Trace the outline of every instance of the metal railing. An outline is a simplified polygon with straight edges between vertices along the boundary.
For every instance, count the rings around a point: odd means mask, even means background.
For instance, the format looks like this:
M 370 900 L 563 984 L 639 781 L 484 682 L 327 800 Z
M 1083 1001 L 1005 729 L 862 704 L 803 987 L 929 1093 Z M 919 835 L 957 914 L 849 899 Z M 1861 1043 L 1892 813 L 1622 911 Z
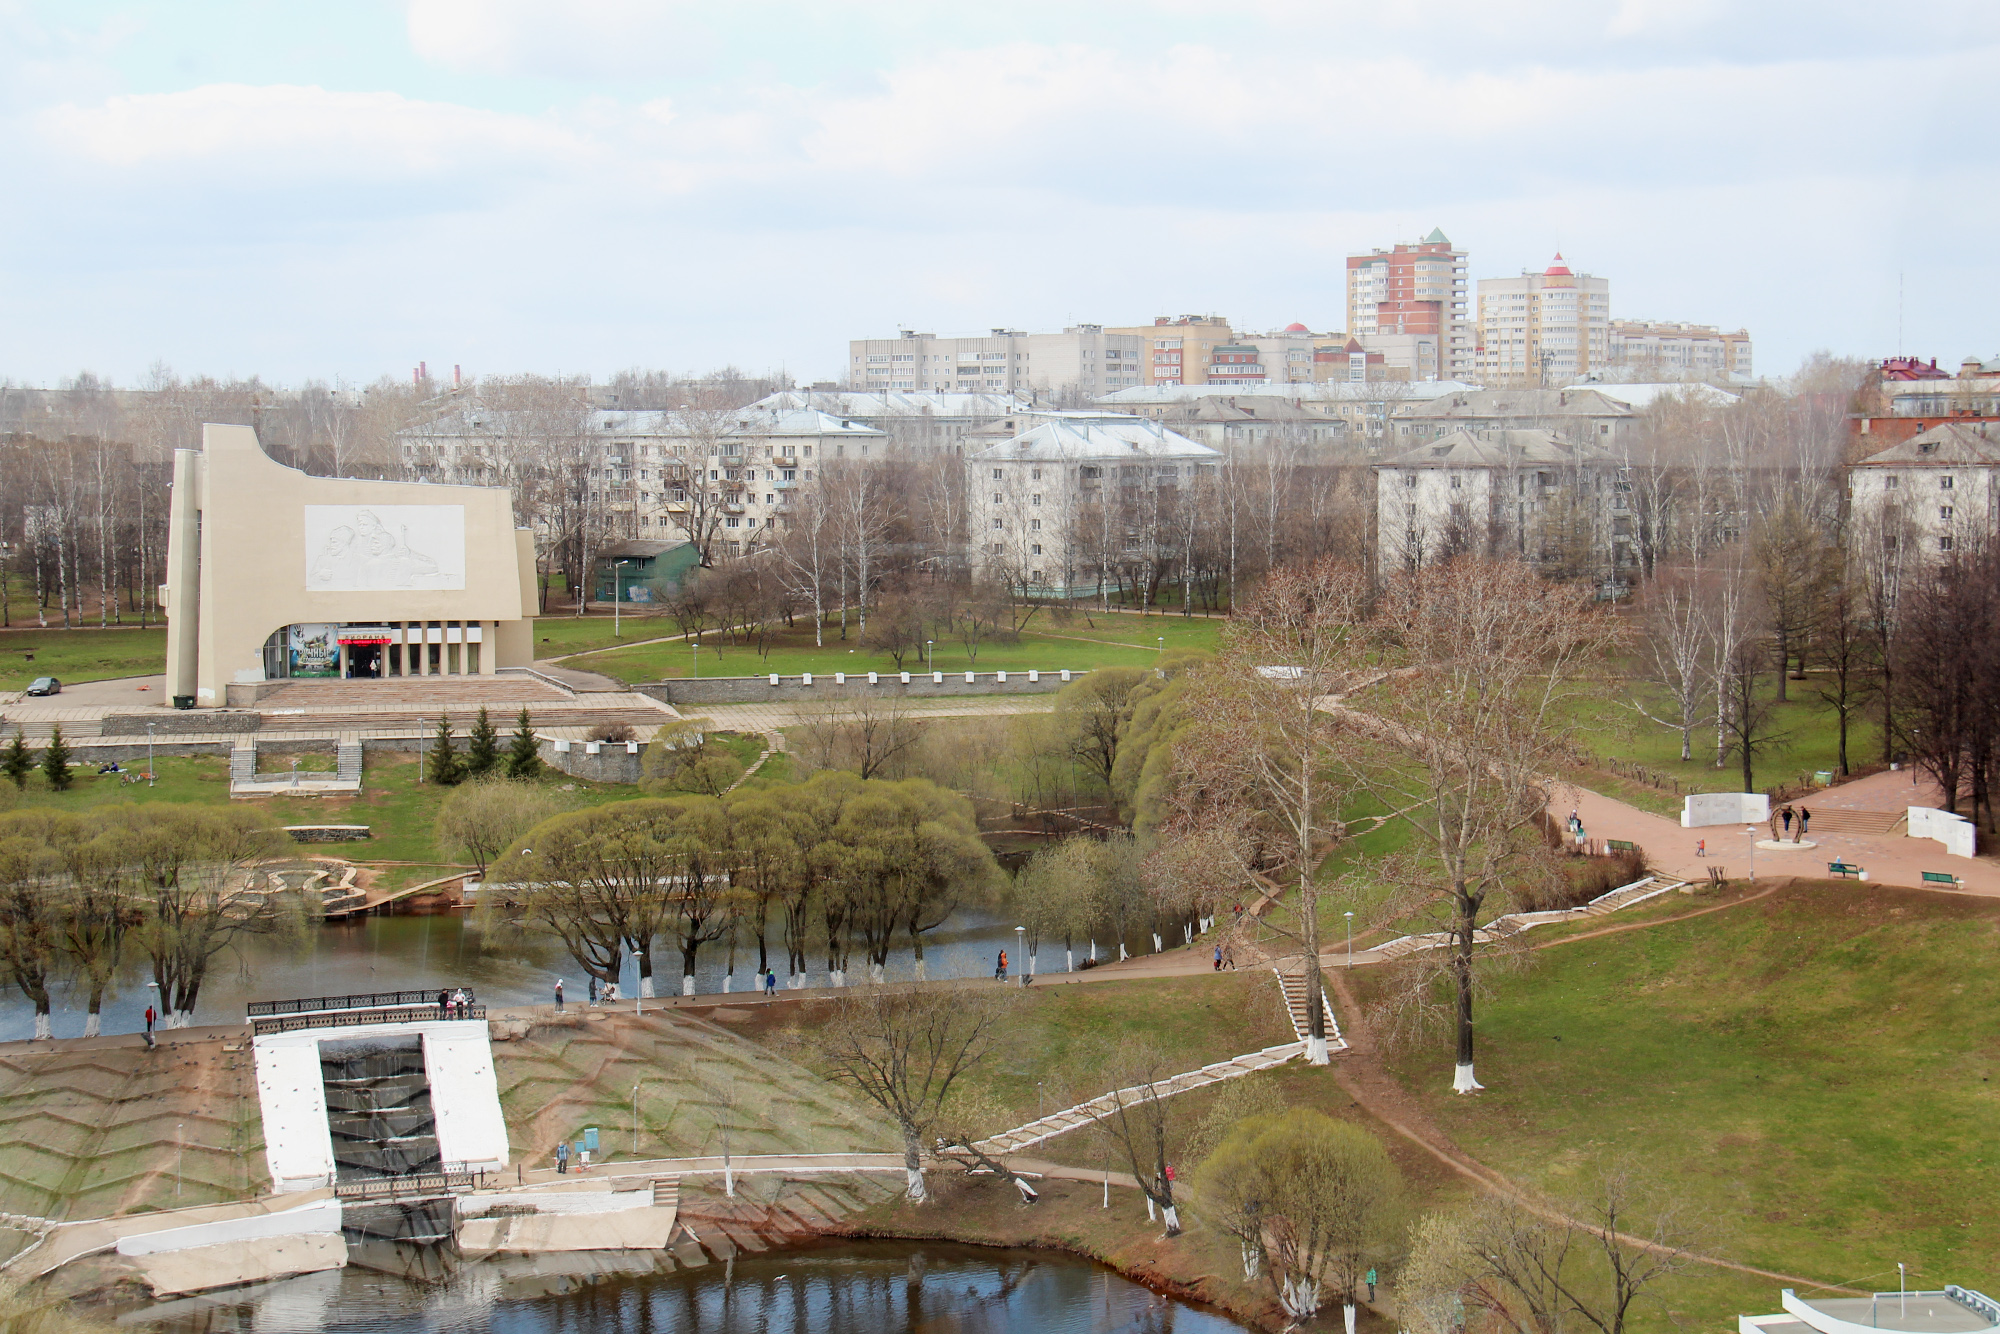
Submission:
M 406 990 L 283 1000 L 251 1002 L 246 1011 L 249 1017 L 295 1014 L 346 1009 L 371 1009 L 400 1006 L 435 1005 L 440 991 L 455 992 L 462 991 L 467 1001 L 476 1000 L 470 988 L 441 988 L 432 990 Z
M 434 1002 L 426 1006 L 320 1012 L 250 1019 L 254 1036 L 305 1030 L 351 1026 L 444 1021 L 484 1021 L 487 1016 L 486 1006 L 475 1004 L 456 1006 L 444 1014 Z
M 465 1192 L 483 1188 L 489 1171 L 447 1164 L 445 1170 L 334 1183 L 336 1198 L 343 1200 L 377 1199 Z

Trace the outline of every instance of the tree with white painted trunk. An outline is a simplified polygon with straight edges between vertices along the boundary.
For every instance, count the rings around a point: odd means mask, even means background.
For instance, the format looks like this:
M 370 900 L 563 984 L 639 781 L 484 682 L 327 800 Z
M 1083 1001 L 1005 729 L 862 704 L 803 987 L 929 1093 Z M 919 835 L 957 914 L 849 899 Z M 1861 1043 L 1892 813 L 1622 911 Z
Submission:
M 906 1177 L 905 1198 L 918 1205 L 929 1201 L 923 1162 L 945 1101 L 957 1081 L 987 1058 L 1019 995 L 1011 989 L 939 990 L 899 986 L 867 989 L 832 1002 L 830 1016 L 816 1031 L 816 1044 L 832 1078 L 855 1088 L 892 1118 L 901 1138 Z
M 51 1037 L 51 996 L 59 964 L 60 915 L 58 905 L 64 872 L 59 855 L 49 842 L 45 827 L 59 817 L 48 811 L 16 811 L 0 817 L 0 967 L 5 969 L 6 978 L 34 1007 L 34 1037 L 41 1040 Z
M 1172 1090 L 1166 1087 L 1178 1071 L 1173 1060 L 1148 1041 L 1138 1039 L 1124 1044 L 1098 1066 L 1113 1080 L 1113 1090 L 1105 1095 L 1087 1094 L 1074 1098 L 1074 1105 L 1094 1122 L 1097 1131 L 1128 1164 L 1147 1204 L 1149 1220 L 1157 1213 L 1169 1238 L 1181 1233 L 1172 1161 L 1185 1137 L 1183 1105 L 1172 1101 Z
M 1368 1267 L 1391 1256 L 1402 1206 L 1402 1179 L 1379 1140 L 1365 1129 L 1312 1110 L 1295 1108 L 1281 1113 L 1244 1118 L 1236 1124 L 1195 1173 L 1190 1192 L 1197 1214 L 1239 1241 L 1248 1282 L 1265 1263 L 1276 1298 L 1290 1317 L 1304 1321 L 1334 1299 L 1353 1308 Z
M 1396 872 L 1406 896 L 1441 903 L 1448 916 L 1448 959 L 1456 1007 L 1454 1092 L 1476 1092 L 1473 1007 L 1478 918 L 1484 904 L 1545 850 L 1539 826 L 1548 802 L 1547 775 L 1560 769 L 1569 752 L 1568 710 L 1582 672 L 1594 668 L 1619 637 L 1618 626 L 1592 602 L 1589 589 L 1550 582 L 1522 564 L 1460 560 L 1398 574 L 1390 579 L 1366 628 L 1368 646 L 1382 671 L 1331 708 L 1351 723 L 1342 761 L 1352 786 L 1409 829 L 1413 845 Z
M 1307 1060 L 1323 1066 L 1329 1059 L 1320 959 L 1322 902 L 1328 890 L 1317 873 L 1330 847 L 1351 832 L 1342 818 L 1356 781 L 1342 754 L 1353 730 L 1344 715 L 1320 707 L 1364 679 L 1369 666 L 1360 628 L 1370 615 L 1371 589 L 1361 569 L 1328 561 L 1274 572 L 1244 604 L 1229 625 L 1221 658 L 1195 672 L 1186 704 L 1193 722 L 1175 746 L 1176 781 L 1165 831 L 1185 851 L 1200 849 L 1208 859 L 1235 863 L 1237 885 L 1254 888 L 1254 873 L 1267 868 L 1288 876 L 1294 892 L 1271 903 L 1261 923 L 1293 944 L 1303 964 L 1308 1018 Z

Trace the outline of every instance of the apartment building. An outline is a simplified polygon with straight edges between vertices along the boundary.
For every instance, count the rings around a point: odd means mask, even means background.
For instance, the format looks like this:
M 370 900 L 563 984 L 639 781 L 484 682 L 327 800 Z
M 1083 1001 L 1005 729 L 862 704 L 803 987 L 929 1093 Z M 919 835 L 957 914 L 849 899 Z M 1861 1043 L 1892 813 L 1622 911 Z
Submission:
M 1896 551 L 1944 557 L 2000 538 L 2000 427 L 1993 423 L 1947 422 L 1883 449 L 1848 467 L 1848 481 L 1852 518 L 1849 530 L 1858 553 L 1872 560 Z
M 1511 382 L 1545 385 L 1563 385 L 1608 364 L 1610 353 L 1609 280 L 1571 271 L 1560 253 L 1544 271 L 1478 281 L 1476 377 L 1488 383 Z
M 1460 555 L 1525 557 L 1559 577 L 1616 579 L 1637 565 L 1630 489 L 1605 451 L 1544 430 L 1471 431 L 1459 428 L 1376 464 L 1378 553 L 1381 569 L 1412 568 Z
M 1151 325 L 1108 327 L 1106 333 L 1145 339 L 1142 384 L 1204 384 L 1214 348 L 1237 341 L 1227 319 L 1218 315 L 1183 315 L 1177 318 L 1158 316 Z
M 885 432 L 893 448 L 912 453 L 945 452 L 963 454 L 966 433 L 1031 409 L 1030 400 L 1010 393 L 810 390 L 775 392 L 750 406 L 765 411 L 816 410 L 844 420 L 855 421 Z
M 1394 440 L 1394 417 L 1400 410 L 1478 391 L 1475 386 L 1454 381 L 1419 382 L 1377 378 L 1372 366 L 1367 368 L 1369 378 L 1346 380 L 1330 378 L 1313 384 L 1266 385 L 1248 390 L 1218 385 L 1183 386 L 1163 385 L 1118 391 L 1095 400 L 1099 407 L 1132 413 L 1171 425 L 1202 414 L 1194 405 L 1211 398 L 1253 408 L 1276 400 L 1296 409 L 1308 407 L 1343 426 L 1339 439 L 1376 452 Z M 1331 444 L 1336 438 L 1329 429 L 1324 439 Z
M 1455 249 L 1439 228 L 1420 241 L 1347 257 L 1347 332 L 1371 350 L 1423 380 L 1470 376 L 1476 365 L 1474 334 L 1467 311 L 1467 252 Z
M 1753 377 L 1752 343 L 1746 329 L 1726 332 L 1714 326 L 1659 321 L 1617 320 L 1610 326 L 1606 366 L 1646 372 L 1657 378 L 1690 379 Z
M 966 498 L 973 558 L 976 570 L 1034 592 L 1061 597 L 1082 596 L 1137 580 L 1137 571 L 1162 557 L 1174 539 L 1180 500 L 1186 489 L 1224 462 L 1221 453 L 1146 419 L 1127 416 L 1052 418 L 966 458 Z
M 1391 427 L 1396 442 L 1415 442 L 1465 431 L 1483 433 L 1528 430 L 1554 433 L 1574 443 L 1607 447 L 1625 444 L 1636 427 L 1638 413 L 1631 403 L 1616 396 L 1617 386 L 1557 389 L 1471 389 L 1397 407 L 1392 414 Z
M 811 485 L 826 461 L 880 459 L 888 454 L 888 434 L 859 421 L 808 408 L 747 408 L 723 411 L 590 409 L 548 420 L 525 412 L 495 411 L 471 402 L 398 435 L 405 475 L 423 481 L 495 485 L 554 476 L 574 489 L 576 503 L 595 511 L 609 535 L 625 538 L 696 536 L 717 543 L 717 554 L 747 555 L 786 527 L 798 488 Z
M 978 392 L 1054 398 L 1091 397 L 1106 391 L 1143 384 L 1147 359 L 1145 341 L 1136 335 L 1108 331 L 1101 325 L 1084 324 L 1046 335 L 996 328 L 984 337 L 942 337 L 904 330 L 895 339 L 864 339 L 851 341 L 845 387 L 862 392 Z

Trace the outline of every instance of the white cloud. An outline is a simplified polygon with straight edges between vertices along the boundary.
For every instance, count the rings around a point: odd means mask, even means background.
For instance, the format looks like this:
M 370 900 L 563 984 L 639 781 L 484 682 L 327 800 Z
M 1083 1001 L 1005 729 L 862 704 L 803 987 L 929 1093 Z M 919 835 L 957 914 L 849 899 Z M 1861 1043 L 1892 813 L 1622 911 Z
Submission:
M 675 0 L 416 0 L 407 0 L 406 27 L 412 48 L 422 59 L 450 69 L 502 75 L 528 74 L 571 78 L 657 76 L 698 67 L 712 51 L 714 36 L 699 19 L 705 8 Z
M 59 105 L 38 113 L 32 122 L 48 147 L 115 170 L 260 167 L 276 174 L 311 173 L 322 179 L 378 179 L 507 164 L 518 170 L 546 164 L 585 149 L 587 141 L 547 121 L 445 103 L 413 100 L 392 92 L 340 92 L 311 86 L 211 84 L 180 92 L 114 96 L 94 106 Z

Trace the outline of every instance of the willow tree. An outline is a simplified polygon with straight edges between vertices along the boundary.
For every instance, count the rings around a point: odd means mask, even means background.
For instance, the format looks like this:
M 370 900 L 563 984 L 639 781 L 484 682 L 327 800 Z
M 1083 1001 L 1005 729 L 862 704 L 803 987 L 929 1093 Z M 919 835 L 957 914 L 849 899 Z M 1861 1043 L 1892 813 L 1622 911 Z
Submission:
M 651 946 L 666 912 L 666 899 L 677 856 L 668 844 L 679 808 L 672 802 L 642 799 L 615 803 L 552 817 L 529 831 L 492 868 L 492 878 L 515 885 L 529 919 L 558 938 L 586 974 L 608 984 L 618 983 L 627 951 L 640 951 L 641 995 L 651 995 Z
M 50 829 L 64 817 L 48 810 L 26 810 L 0 815 L 0 967 L 5 969 L 6 979 L 34 1006 L 34 1035 L 37 1040 L 51 1038 L 51 994 L 58 967 L 60 916 L 57 906 L 63 871 L 59 854 L 51 844 Z

